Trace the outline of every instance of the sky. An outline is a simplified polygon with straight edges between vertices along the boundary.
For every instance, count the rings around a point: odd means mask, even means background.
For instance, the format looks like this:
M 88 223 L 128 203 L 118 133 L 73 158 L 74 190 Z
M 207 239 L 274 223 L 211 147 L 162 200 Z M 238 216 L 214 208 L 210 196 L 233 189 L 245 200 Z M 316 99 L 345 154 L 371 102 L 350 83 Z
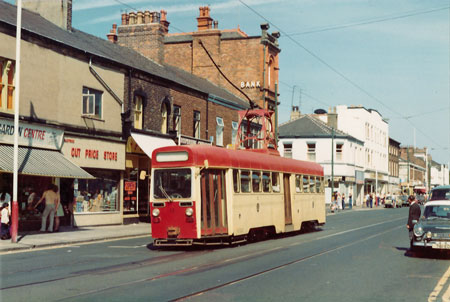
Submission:
M 443 164 L 450 163 L 450 0 L 226 0 L 192 1 L 182 0 L 73 0 L 73 27 L 104 39 L 114 23 L 121 24 L 121 13 L 139 10 L 161 11 L 166 9 L 170 33 L 195 31 L 200 6 L 209 5 L 211 17 L 219 22 L 219 29 L 239 28 L 251 36 L 261 35 L 260 23 L 270 23 L 269 32 L 280 31 L 279 43 L 281 50 L 279 57 L 279 90 L 280 94 L 279 123 L 288 122 L 292 105 L 299 106 L 302 113 L 310 113 L 319 108 L 327 110 L 338 105 L 361 105 L 369 109 L 376 109 L 389 124 L 389 136 L 405 146 L 427 147 L 434 161 Z

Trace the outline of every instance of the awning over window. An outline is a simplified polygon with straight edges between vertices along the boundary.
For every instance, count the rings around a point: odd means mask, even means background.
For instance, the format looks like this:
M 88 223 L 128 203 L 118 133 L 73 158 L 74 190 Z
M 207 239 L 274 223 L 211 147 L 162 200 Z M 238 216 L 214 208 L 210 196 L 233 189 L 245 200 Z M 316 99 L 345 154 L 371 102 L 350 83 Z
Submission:
M 138 145 L 147 155 L 147 156 L 151 158 L 153 150 L 157 148 L 168 146 L 175 146 L 175 142 L 172 139 L 168 138 L 164 138 L 146 135 L 138 133 L 131 133 L 132 138 L 133 138 Z
M 68 178 L 93 179 L 94 177 L 67 159 L 58 151 L 38 149 L 23 147 L 19 147 L 18 152 L 18 172 L 21 174 L 39 176 L 41 176 Z M 13 173 L 13 146 L 9 145 L 0 145 L 0 172 L 6 172 Z

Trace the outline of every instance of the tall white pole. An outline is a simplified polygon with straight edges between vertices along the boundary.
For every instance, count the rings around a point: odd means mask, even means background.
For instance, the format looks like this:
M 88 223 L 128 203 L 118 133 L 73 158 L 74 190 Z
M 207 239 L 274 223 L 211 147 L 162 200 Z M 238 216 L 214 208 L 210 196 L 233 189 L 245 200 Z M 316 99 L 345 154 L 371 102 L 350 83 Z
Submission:
M 13 169 L 13 195 L 11 224 L 11 240 L 13 243 L 17 243 L 18 225 L 18 156 L 18 149 L 19 127 L 19 108 L 20 86 L 20 62 L 21 56 L 20 52 L 21 38 L 21 28 L 22 6 L 22 0 L 17 0 L 17 14 L 16 37 L 16 56 L 15 85 L 14 112 L 14 146 Z

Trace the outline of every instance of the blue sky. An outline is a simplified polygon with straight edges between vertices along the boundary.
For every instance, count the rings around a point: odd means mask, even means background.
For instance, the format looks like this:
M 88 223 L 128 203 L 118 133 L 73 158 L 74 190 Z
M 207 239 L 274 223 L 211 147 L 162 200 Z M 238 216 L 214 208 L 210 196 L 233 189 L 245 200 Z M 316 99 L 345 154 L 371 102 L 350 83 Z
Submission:
M 450 163 L 450 40 L 450 0 L 240 0 L 194 1 L 180 0 L 73 0 L 73 27 L 105 39 L 113 23 L 120 24 L 120 16 L 122 12 L 136 9 L 153 11 L 166 10 L 171 33 L 196 30 L 196 19 L 199 13 L 198 6 L 210 5 L 212 18 L 219 21 L 219 29 L 240 28 L 249 35 L 260 35 L 260 23 L 270 22 L 270 31 L 280 31 L 280 102 L 280 123 L 289 120 L 292 99 L 295 105 L 300 105 L 301 113 L 310 113 L 319 108 L 327 109 L 342 104 L 358 104 L 378 110 L 389 122 L 389 135 L 403 145 L 414 145 L 428 148 L 434 160 L 440 163 Z

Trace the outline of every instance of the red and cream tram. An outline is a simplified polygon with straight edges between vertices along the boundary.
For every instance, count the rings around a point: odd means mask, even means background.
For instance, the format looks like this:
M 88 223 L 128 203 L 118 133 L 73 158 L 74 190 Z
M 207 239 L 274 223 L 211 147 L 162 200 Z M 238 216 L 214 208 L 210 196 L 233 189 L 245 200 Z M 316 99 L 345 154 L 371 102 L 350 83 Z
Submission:
M 234 150 L 205 145 L 184 145 L 159 148 L 153 151 L 152 158 L 151 192 L 150 203 L 152 218 L 152 234 L 155 246 L 191 245 L 196 244 L 229 244 L 246 241 L 261 235 L 298 231 L 305 226 L 325 224 L 325 207 L 323 169 L 319 164 L 280 157 L 270 150 Z

